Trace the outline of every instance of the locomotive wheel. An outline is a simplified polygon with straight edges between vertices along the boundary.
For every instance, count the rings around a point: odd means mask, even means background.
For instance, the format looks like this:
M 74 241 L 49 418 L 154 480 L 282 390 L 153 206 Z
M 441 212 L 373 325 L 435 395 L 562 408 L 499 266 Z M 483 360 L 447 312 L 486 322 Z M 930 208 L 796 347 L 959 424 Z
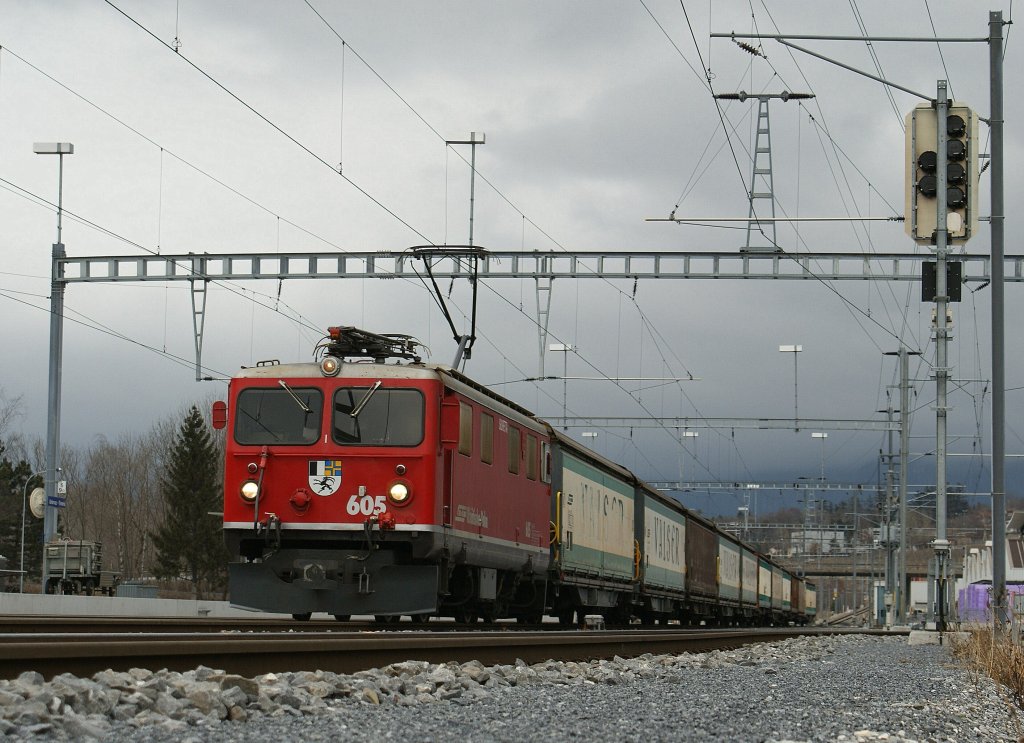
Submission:
M 570 626 L 574 623 L 575 607 L 570 607 L 559 610 L 558 615 L 558 621 L 561 626 Z
M 415 615 L 411 615 L 411 619 L 414 624 L 419 624 L 423 625 L 428 623 L 430 619 L 430 614 L 417 614 Z
M 463 609 L 454 611 L 454 618 L 457 623 L 470 625 L 478 623 L 478 614 L 474 611 Z
M 339 614 L 334 614 L 333 616 L 336 621 L 343 622 L 347 622 L 351 620 L 351 615 Z
M 309 621 L 312 615 L 312 612 L 307 612 L 303 613 L 293 613 L 292 616 L 294 620 L 302 622 Z
M 375 615 L 374 619 L 376 624 L 388 624 L 395 623 L 398 619 L 398 615 Z

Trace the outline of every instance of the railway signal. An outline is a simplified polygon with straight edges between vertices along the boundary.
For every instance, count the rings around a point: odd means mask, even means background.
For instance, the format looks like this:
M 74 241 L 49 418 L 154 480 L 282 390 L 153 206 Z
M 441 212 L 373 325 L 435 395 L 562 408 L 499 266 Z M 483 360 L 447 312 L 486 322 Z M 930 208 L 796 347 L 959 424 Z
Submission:
M 935 244 L 939 188 L 945 180 L 948 240 L 953 244 L 964 244 L 978 229 L 978 118 L 976 113 L 962 103 L 953 102 L 949 105 L 945 123 L 946 154 L 943 163 L 939 162 L 939 133 L 936 111 L 931 104 L 920 104 L 906 116 L 906 233 L 920 244 Z

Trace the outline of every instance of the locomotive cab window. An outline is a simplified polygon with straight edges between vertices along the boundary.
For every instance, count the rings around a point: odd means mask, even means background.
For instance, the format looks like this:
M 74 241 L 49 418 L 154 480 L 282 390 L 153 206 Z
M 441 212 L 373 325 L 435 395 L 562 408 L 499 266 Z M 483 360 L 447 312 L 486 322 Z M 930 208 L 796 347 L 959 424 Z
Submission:
M 352 446 L 388 446 L 407 447 L 418 446 L 424 439 L 424 397 L 419 390 L 407 388 L 389 388 L 374 386 L 340 388 L 334 393 L 333 436 L 335 443 Z
M 251 388 L 240 391 L 236 404 L 234 434 L 236 442 L 243 445 L 307 445 L 315 443 L 319 439 L 323 405 L 323 397 L 320 390 L 308 388 L 275 388 Z

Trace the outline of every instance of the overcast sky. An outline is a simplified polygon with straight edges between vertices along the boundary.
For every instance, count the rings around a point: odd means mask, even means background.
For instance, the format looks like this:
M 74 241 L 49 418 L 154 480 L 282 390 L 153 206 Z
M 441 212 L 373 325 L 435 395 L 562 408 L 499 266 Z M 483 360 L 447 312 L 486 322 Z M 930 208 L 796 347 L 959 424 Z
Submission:
M 740 250 L 746 230 L 644 221 L 658 217 L 745 217 L 757 103 L 722 103 L 729 143 L 703 73 L 709 67 L 714 92 L 807 92 L 816 99 L 770 105 L 775 190 L 779 215 L 888 217 L 903 214 L 903 117 L 919 99 L 893 90 L 894 107 L 878 83 L 765 39 L 759 58 L 708 32 L 925 36 L 987 36 L 988 9 L 1008 10 L 1008 3 L 892 2 L 769 3 L 587 2 L 233 2 L 98 0 L 87 2 L 5 2 L 0 55 L 0 387 L 7 399 L 21 397 L 23 414 L 14 429 L 30 438 L 45 435 L 50 245 L 56 237 L 57 193 L 57 158 L 32 154 L 33 142 L 72 141 L 76 154 L 65 159 L 64 208 L 63 241 L 70 256 L 203 252 L 396 251 L 418 244 L 466 243 L 469 223 L 469 150 L 443 143 L 486 132 L 486 144 L 478 148 L 474 243 L 495 250 Z M 798 390 L 800 417 L 878 419 L 896 370 L 891 352 L 901 341 L 924 355 L 916 365 L 912 450 L 920 454 L 934 448 L 931 312 L 915 285 L 888 282 L 640 281 L 555 281 L 548 339 L 579 348 L 567 361 L 569 376 L 698 377 L 685 383 L 570 381 L 566 404 L 570 414 L 785 418 L 794 414 L 794 364 L 778 345 L 799 343 Z M 71 284 L 66 296 L 63 440 L 78 447 L 140 431 L 191 403 L 224 395 L 223 382 L 194 382 L 190 297 L 185 283 Z M 209 374 L 221 376 L 262 359 L 306 360 L 326 326 L 340 323 L 417 336 L 429 345 L 435 362 L 450 363 L 456 346 L 428 291 L 416 281 L 244 282 L 210 287 L 203 358 Z M 823 445 L 809 433 L 703 429 L 681 443 L 663 431 L 592 429 L 594 448 L 652 480 L 792 481 L 802 476 L 875 485 L 883 434 L 832 431 Z M 533 280 L 494 279 L 480 287 L 480 338 L 466 372 L 542 415 L 562 414 L 562 381 L 518 382 L 539 372 L 536 293 Z M 990 451 L 990 292 L 982 288 L 954 308 L 953 373 L 950 451 L 961 454 Z M 988 116 L 988 47 L 984 44 L 877 43 L 873 46 L 884 77 L 929 95 L 947 74 L 954 95 Z M 919 252 L 897 222 L 833 223 L 778 227 L 779 245 L 791 252 Z M 1020 43 L 1010 26 L 1006 57 L 1006 252 L 1018 253 L 1021 156 Z M 1024 359 L 1018 328 L 1024 285 L 1007 285 L 1007 452 L 1023 451 Z M 808 41 L 815 51 L 878 74 L 864 43 Z M 989 488 L 987 469 L 966 456 L 952 460 L 950 481 L 978 491 Z M 469 287 L 457 282 L 450 293 L 459 323 L 470 310 Z M 912 465 L 911 485 L 934 483 L 934 457 Z M 988 253 L 990 233 L 984 223 L 967 252 Z M 562 355 L 549 354 L 545 372 L 561 375 Z M 1012 494 L 1021 469 L 1010 459 L 1007 482 Z M 981 184 L 981 214 L 989 215 L 987 173 Z

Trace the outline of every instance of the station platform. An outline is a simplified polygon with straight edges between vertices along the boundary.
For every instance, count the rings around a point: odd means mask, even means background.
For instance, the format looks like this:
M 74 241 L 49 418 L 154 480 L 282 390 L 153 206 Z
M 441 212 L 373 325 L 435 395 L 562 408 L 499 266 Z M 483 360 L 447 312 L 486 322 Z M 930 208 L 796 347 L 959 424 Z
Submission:
M 290 615 L 257 612 L 231 606 L 228 602 L 209 600 L 131 598 L 121 597 L 4 593 L 0 593 L 0 615 L 81 616 L 184 617 L 290 618 Z

